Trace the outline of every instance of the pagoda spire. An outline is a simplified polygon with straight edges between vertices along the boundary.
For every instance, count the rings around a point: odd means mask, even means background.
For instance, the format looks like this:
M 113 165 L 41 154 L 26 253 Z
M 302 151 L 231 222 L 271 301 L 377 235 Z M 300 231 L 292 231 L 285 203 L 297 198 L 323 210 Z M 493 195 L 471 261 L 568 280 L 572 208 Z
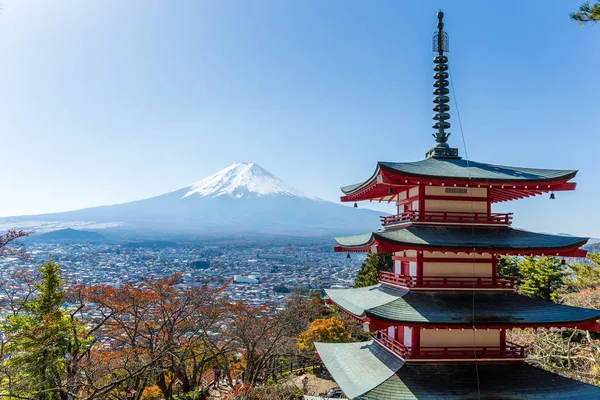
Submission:
M 448 68 L 448 58 L 444 53 L 449 51 L 449 41 L 448 34 L 444 31 L 443 12 L 439 11 L 437 15 L 438 21 L 437 26 L 438 30 L 433 35 L 433 51 L 438 54 L 434 59 L 434 82 L 433 99 L 434 105 L 432 110 L 436 112 L 433 116 L 434 124 L 431 126 L 438 131 L 432 135 L 436 142 L 435 146 L 426 153 L 427 158 L 433 157 L 438 158 L 458 158 L 458 149 L 449 147 L 447 143 L 450 133 L 446 131 L 451 125 L 447 121 L 450 117 L 449 110 L 450 110 L 448 93 L 449 95 Z

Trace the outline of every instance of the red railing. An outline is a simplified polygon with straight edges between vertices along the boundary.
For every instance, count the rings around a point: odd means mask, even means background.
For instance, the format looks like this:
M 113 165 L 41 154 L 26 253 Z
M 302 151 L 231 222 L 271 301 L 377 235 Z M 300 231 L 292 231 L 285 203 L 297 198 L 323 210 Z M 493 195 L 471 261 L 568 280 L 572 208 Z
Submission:
M 453 224 L 475 224 L 510 225 L 512 221 L 512 213 L 477 213 L 455 212 L 438 212 L 428 211 L 424 212 L 418 211 L 407 211 L 401 214 L 380 217 L 383 226 L 395 225 L 412 222 L 413 223 L 430 223 Z
M 374 339 L 386 348 L 390 350 L 404 360 L 407 358 L 408 348 L 398 341 L 389 336 L 386 332 L 382 331 L 376 331 L 374 337 Z
M 526 348 L 507 341 L 505 346 L 463 346 L 441 347 L 407 347 L 391 337 L 384 331 L 377 331 L 374 338 L 379 343 L 405 360 L 409 359 L 414 360 L 439 359 L 451 360 L 456 359 L 504 359 L 508 358 L 513 359 L 523 359 L 526 355 Z
M 458 289 L 463 288 L 467 289 L 472 288 L 493 288 L 512 289 L 516 287 L 518 279 L 517 277 L 479 277 L 433 276 L 416 277 L 401 275 L 386 271 L 379 271 L 378 274 L 380 283 L 389 284 L 410 288 L 451 288 Z
M 507 342 L 505 347 L 472 347 L 468 346 L 452 347 L 419 347 L 417 350 L 409 347 L 407 357 L 411 359 L 470 359 L 475 358 L 479 359 L 492 358 L 513 358 L 520 359 L 525 358 L 525 348 L 515 344 Z

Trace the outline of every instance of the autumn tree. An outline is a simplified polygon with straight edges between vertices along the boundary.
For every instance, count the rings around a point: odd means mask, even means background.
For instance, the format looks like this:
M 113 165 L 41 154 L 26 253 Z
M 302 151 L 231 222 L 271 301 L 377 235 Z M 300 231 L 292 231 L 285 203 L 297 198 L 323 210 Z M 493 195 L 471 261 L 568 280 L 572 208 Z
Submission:
M 378 271 L 392 271 L 393 267 L 392 254 L 385 254 L 369 253 L 362 264 L 361 267 L 356 276 L 354 284 L 354 288 L 364 287 L 374 285 L 378 283 Z
M 236 389 L 230 393 L 226 395 L 225 399 L 230 400 L 299 400 L 303 399 L 303 394 L 301 390 L 294 385 L 286 384 L 280 384 L 276 385 L 267 385 L 256 387 L 252 387 L 247 385 Z
M 329 318 L 324 318 L 318 319 L 312 322 L 307 330 L 299 335 L 297 341 L 298 348 L 302 351 L 310 350 L 314 350 L 314 342 L 337 343 L 349 342 L 352 339 L 350 333 L 346 330 L 344 322 L 336 317 L 334 316 Z
M 570 18 L 578 22 L 579 25 L 583 25 L 587 23 L 596 23 L 600 21 L 600 0 L 598 0 L 595 4 L 591 4 L 588 0 L 580 6 L 579 10 L 570 14 Z
M 254 306 L 241 302 L 235 302 L 231 308 L 231 326 L 228 333 L 242 351 L 245 359 L 245 382 L 254 387 L 262 371 L 271 366 L 280 354 L 281 346 L 287 337 L 292 321 L 286 313 L 273 307 L 265 306 Z
M 0 259 L 4 256 L 10 255 L 23 257 L 24 255 L 22 246 L 19 243 L 18 239 L 27 237 L 32 233 L 27 231 L 21 230 L 8 230 L 4 235 L 0 235 Z
M 114 384 L 110 389 L 106 384 L 104 394 L 134 389 L 138 399 L 146 386 L 156 384 L 167 400 L 173 397 L 175 381 L 181 382 L 180 393 L 195 391 L 203 384 L 202 378 L 208 364 L 221 354 L 230 350 L 223 348 L 221 335 L 217 339 L 211 334 L 219 332 L 218 324 L 224 318 L 227 310 L 225 301 L 219 297 L 224 287 L 213 289 L 205 287 L 182 288 L 177 285 L 180 275 L 176 274 L 169 277 L 155 280 L 149 279 L 137 284 L 127 284 L 119 288 L 106 285 L 90 288 L 88 298 L 106 321 L 99 333 L 111 346 L 105 351 L 96 350 L 95 358 L 107 361 L 95 366 L 95 381 L 113 380 Z

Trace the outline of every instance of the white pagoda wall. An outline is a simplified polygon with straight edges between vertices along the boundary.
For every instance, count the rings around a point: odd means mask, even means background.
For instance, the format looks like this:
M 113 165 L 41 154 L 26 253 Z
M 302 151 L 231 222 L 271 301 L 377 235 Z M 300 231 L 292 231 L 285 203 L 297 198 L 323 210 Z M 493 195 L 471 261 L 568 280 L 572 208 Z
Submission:
M 492 263 L 464 263 L 442 262 L 423 262 L 423 276 L 442 276 L 467 277 L 471 276 L 490 277 L 492 276 Z
M 425 347 L 468 346 L 482 346 L 497 347 L 501 345 L 500 340 L 500 330 L 489 330 L 480 329 L 476 330 L 468 329 L 463 330 L 459 329 L 441 329 L 437 330 L 433 329 L 420 330 L 420 346 Z
M 438 212 L 445 212 L 486 213 L 488 209 L 487 192 L 488 188 L 459 188 L 435 186 L 425 186 L 425 196 L 442 196 L 448 199 L 425 199 L 424 204 L 425 211 Z M 472 201 L 458 200 L 453 200 L 453 198 L 467 198 Z

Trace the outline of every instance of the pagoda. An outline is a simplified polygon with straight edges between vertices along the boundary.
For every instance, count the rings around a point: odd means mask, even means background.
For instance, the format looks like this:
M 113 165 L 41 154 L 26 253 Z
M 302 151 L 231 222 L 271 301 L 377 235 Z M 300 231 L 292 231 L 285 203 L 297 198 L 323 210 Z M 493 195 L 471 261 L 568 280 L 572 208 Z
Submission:
M 426 153 L 424 160 L 413 162 L 378 162 L 374 173 L 364 182 L 342 188 L 343 202 L 376 201 L 396 204 L 396 215 L 381 217 L 382 229 L 371 233 L 337 238 L 336 252 L 392 253 L 393 272 L 380 272 L 378 285 L 362 288 L 326 290 L 329 300 L 345 313 L 361 322 L 365 330 L 371 333 L 372 340 L 358 343 L 316 343 L 317 352 L 334 379 L 350 399 L 600 399 L 600 388 L 556 375 L 525 363 L 526 349 L 507 340 L 506 329 L 566 327 L 600 332 L 600 311 L 562 305 L 516 294 L 516 278 L 497 275 L 498 255 L 584 257 L 587 252 L 580 249 L 589 238 L 541 234 L 511 228 L 512 213 L 493 213 L 492 204 L 538 195 L 575 189 L 575 170 L 536 169 L 487 164 L 460 158 L 458 149 L 448 146 L 449 128 L 448 35 L 444 32 L 443 13 L 439 11 L 437 29 L 433 37 L 434 60 L 433 120 L 435 146 Z

